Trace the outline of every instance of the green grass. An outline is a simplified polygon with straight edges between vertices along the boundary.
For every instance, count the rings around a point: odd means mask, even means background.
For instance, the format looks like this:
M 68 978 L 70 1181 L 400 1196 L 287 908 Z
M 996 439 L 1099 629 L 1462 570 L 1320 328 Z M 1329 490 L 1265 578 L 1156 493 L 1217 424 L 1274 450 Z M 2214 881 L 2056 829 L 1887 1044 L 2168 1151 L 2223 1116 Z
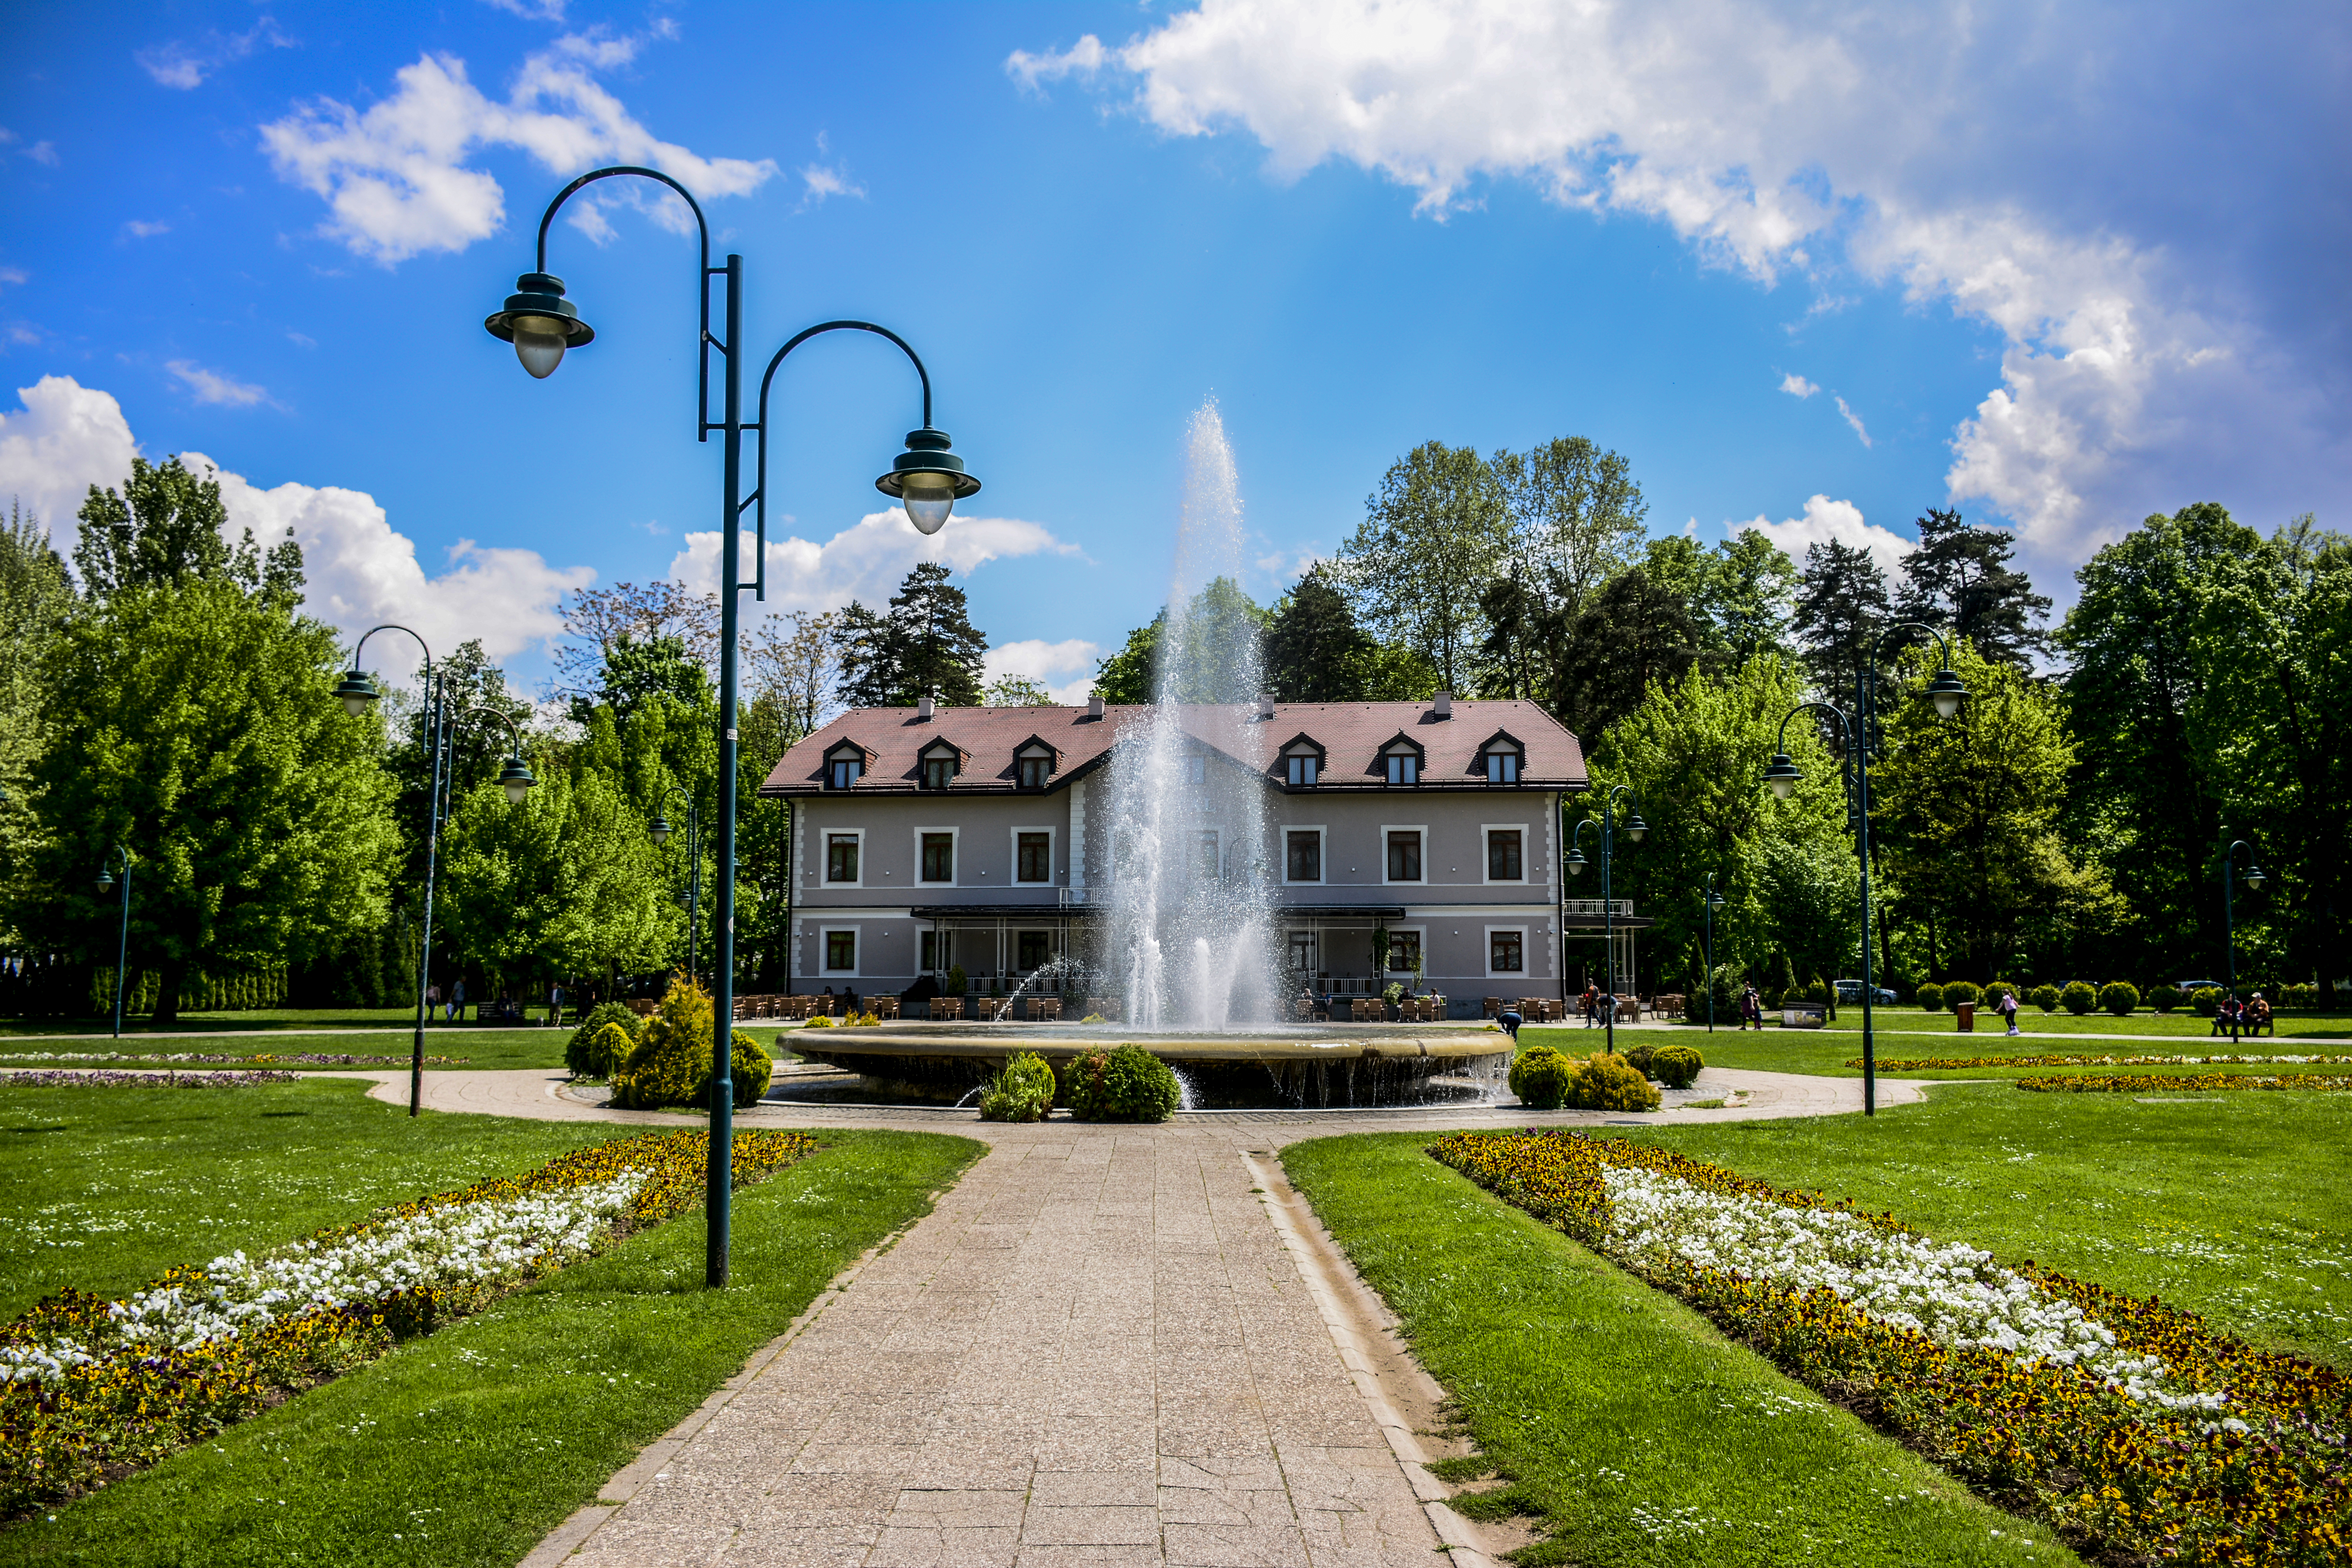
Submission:
M 274 1053 L 345 1054 L 390 1058 L 396 1061 L 369 1065 L 397 1068 L 409 1062 L 414 1034 L 402 1030 L 344 1030 L 277 1037 L 266 1032 L 248 1031 L 227 1035 L 148 1035 L 138 1037 L 7 1042 L 0 1036 L 0 1067 L 76 1068 L 162 1067 L 172 1065 L 161 1058 L 174 1053 L 194 1053 L 252 1059 Z M 430 1029 L 426 1037 L 426 1055 L 464 1058 L 457 1068 L 561 1068 L 563 1064 L 563 1048 L 572 1031 L 565 1027 L 482 1028 L 467 1027 Z M 290 1070 L 340 1070 L 331 1066 L 292 1062 L 260 1063 Z M 118 1062 L 56 1059 L 116 1052 L 130 1059 Z M 236 1064 L 190 1064 L 198 1067 Z
M 2311 1054 L 2352 1057 L 2352 1036 L 2335 1040 L 2311 1036 L 2232 1042 L 2197 1036 L 2148 1036 L 2122 1041 L 2032 1033 L 2032 1028 L 2012 1039 L 1997 1027 L 1965 1035 L 1953 1033 L 1947 1016 L 1944 1033 L 1924 1035 L 1876 1029 L 1875 1050 L 1879 1059 L 1961 1057 L 2001 1058 L 2033 1055 L 2245 1055 Z M 1859 1029 L 1768 1029 L 1744 1032 L 1719 1026 L 1711 1036 L 1700 1028 L 1620 1030 L 1620 1049 L 1634 1043 L 1689 1045 L 1697 1047 L 1710 1066 L 1858 1079 L 1861 1068 L 1845 1065 L 1862 1055 Z M 2248 1067 L 2011 1068 L 1914 1069 L 1885 1076 L 1962 1079 L 2091 1072 L 2175 1074 L 2185 1072 L 2347 1073 L 2352 1066 L 2284 1065 Z M 1601 1048 L 1601 1033 L 1578 1026 L 1535 1026 L 1520 1030 L 1521 1047 L 1541 1042 L 1580 1056 Z
M 704 1227 L 698 1215 L 685 1215 L 132 1478 L 0 1532 L 0 1563 L 116 1568 L 208 1568 L 212 1565 L 510 1565 L 790 1321 L 843 1266 L 920 1213 L 982 1147 L 967 1140 L 927 1134 L 822 1132 L 819 1153 L 735 1199 L 732 1287 L 720 1295 L 701 1289 Z M 407 1132 L 532 1131 L 581 1142 L 606 1131 L 429 1115 L 415 1125 L 341 1139 L 343 1156 L 414 1163 L 425 1152 L 400 1147 Z M 310 1225 L 323 1194 L 283 1192 L 259 1155 L 207 1185 L 290 1223 L 273 1241 Z M 475 1170 L 520 1169 L 544 1155 L 514 1143 L 498 1152 L 445 1136 L 443 1151 Z M 310 1110 L 358 1087 L 322 1083 L 264 1090 Z M 78 1193 L 81 1171 L 50 1175 L 51 1192 Z M 331 1218 L 352 1218 L 368 1201 L 353 1188 Z M 278 1139 L 283 1156 L 313 1147 L 308 1124 L 301 1138 Z M 126 1249 L 115 1266 L 144 1279 Z M 324 1175 L 325 1163 L 304 1155 L 297 1163 Z
M 1922 1460 L 1726 1340 L 1699 1316 L 1427 1158 L 1425 1133 L 1328 1139 L 1290 1146 L 1286 1169 L 1363 1274 L 1396 1311 L 1421 1362 L 1450 1392 L 1481 1455 L 1510 1482 L 1504 1492 L 1467 1510 L 1535 1513 L 1549 1533 L 1523 1560 L 1619 1568 L 1817 1563 L 1853 1565 L 2076 1563 L 2077 1560 L 2043 1528 L 2002 1514 Z
M 2227 1036 L 2211 1037 L 2212 1020 L 2186 1012 L 2159 1015 L 2144 1009 L 2121 1017 L 2099 1011 L 2079 1016 L 2063 1011 L 2047 1015 L 2028 1005 L 2018 1016 L 2022 1034 L 2062 1037 L 2070 1035 L 2144 1037 L 2199 1042 L 2211 1039 L 2227 1048 Z M 1958 1034 L 1956 1016 L 1949 1009 L 1932 1013 L 1915 1006 L 1895 1005 L 1874 1009 L 1874 1026 L 1880 1034 L 1952 1036 L 1959 1039 L 2002 1035 L 2004 1025 L 1990 1009 L 1979 1007 L 1974 1017 L 1973 1034 Z M 2352 1016 L 2338 1014 L 2282 1014 L 2276 1019 L 2276 1039 L 2352 1040 Z M 1858 1005 L 1845 1005 L 1822 1032 L 1860 1035 L 1861 1010 Z M 1779 1013 L 1767 1013 L 1768 1033 L 1779 1028 Z M 1703 1017 L 1696 1023 L 1684 1020 L 1679 1027 L 1705 1029 Z M 1732 1018 L 1717 1017 L 1717 1033 L 1731 1026 Z

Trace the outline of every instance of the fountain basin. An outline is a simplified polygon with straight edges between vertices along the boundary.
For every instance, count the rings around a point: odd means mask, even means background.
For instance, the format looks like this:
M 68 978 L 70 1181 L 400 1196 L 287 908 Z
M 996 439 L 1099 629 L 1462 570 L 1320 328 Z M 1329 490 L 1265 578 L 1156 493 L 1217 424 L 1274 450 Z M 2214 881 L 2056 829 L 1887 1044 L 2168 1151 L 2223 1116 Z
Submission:
M 1117 1045 L 1138 1044 L 1176 1068 L 1187 1082 L 1195 1106 L 1279 1108 L 1395 1104 L 1435 1097 L 1434 1079 L 1499 1078 L 1510 1059 L 1510 1039 L 1493 1030 L 1436 1025 L 1270 1025 L 1225 1032 L 1144 1031 L 1101 1024 L 902 1023 L 856 1029 L 797 1029 L 779 1037 L 779 1047 L 863 1077 L 877 1093 L 953 1103 L 997 1071 L 1007 1058 L 1026 1050 L 1045 1058 L 1059 1075 L 1079 1056 Z

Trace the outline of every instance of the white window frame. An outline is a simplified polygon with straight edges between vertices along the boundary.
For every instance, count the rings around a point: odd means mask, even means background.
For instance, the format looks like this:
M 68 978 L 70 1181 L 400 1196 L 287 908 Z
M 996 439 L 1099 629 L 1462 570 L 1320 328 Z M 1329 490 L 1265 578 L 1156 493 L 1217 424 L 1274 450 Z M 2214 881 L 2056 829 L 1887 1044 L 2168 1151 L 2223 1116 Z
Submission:
M 918 886 L 954 887 L 961 885 L 960 879 L 964 864 L 961 852 L 960 827 L 947 825 L 937 825 L 929 826 L 917 826 L 912 830 L 913 883 Z M 951 838 L 950 851 L 954 875 L 944 882 L 923 878 L 922 842 L 925 834 L 947 833 Z
M 861 978 L 860 966 L 864 953 L 862 926 L 820 925 L 818 931 L 818 951 L 821 978 L 840 977 Z M 848 934 L 852 942 L 853 963 L 848 969 L 837 969 L 831 966 L 831 938 L 836 934 Z
M 1425 760 L 1421 753 L 1407 746 L 1393 746 L 1380 754 L 1381 772 L 1380 777 L 1383 787 L 1403 789 L 1420 788 L 1423 782 Z M 1413 777 L 1410 780 L 1391 781 L 1388 776 L 1391 758 L 1405 758 L 1412 763 Z
M 866 830 L 861 828 L 824 829 L 819 830 L 823 860 L 818 875 L 820 887 L 831 889 L 861 889 L 865 886 L 864 874 L 866 866 Z M 853 837 L 856 841 L 858 877 L 846 881 L 837 882 L 830 880 L 830 854 L 833 839 L 841 837 Z
M 1319 933 L 1313 926 L 1286 927 L 1283 975 L 1286 985 L 1288 976 L 1304 973 L 1310 980 L 1320 975 L 1321 942 Z M 1309 965 L 1304 972 L 1288 966 L 1292 946 L 1302 937 L 1308 942 L 1311 961 Z
M 1057 760 L 1054 752 L 1049 751 L 1030 754 L 1016 751 L 1014 757 L 1014 784 L 1016 789 L 1035 793 L 1041 793 L 1051 787 L 1058 771 Z M 1023 782 L 1023 769 L 1030 763 L 1043 763 L 1044 773 L 1040 783 L 1033 785 Z
M 1284 824 L 1277 829 L 1281 835 L 1280 854 L 1283 884 L 1297 886 L 1321 886 L 1329 884 L 1329 859 L 1327 826 L 1321 825 L 1300 825 Z M 1288 837 L 1291 833 L 1316 833 L 1318 840 L 1318 864 L 1322 874 L 1314 879 L 1294 879 L 1289 876 Z
M 1529 884 L 1528 869 L 1533 858 L 1531 851 L 1531 828 L 1528 823 L 1481 823 L 1479 842 L 1483 885 L 1525 886 Z M 1517 879 L 1498 879 L 1487 874 L 1491 868 L 1488 835 L 1496 831 L 1517 831 L 1521 839 L 1521 876 Z
M 1013 826 L 1007 830 L 1010 857 L 1008 887 L 1050 887 L 1057 884 L 1060 863 L 1056 828 L 1050 825 Z M 1047 877 L 1042 881 L 1023 881 L 1020 877 L 1020 836 L 1025 834 L 1042 833 L 1047 835 Z
M 1494 787 L 1516 787 L 1524 783 L 1526 771 L 1526 754 L 1523 749 L 1497 747 L 1482 751 L 1480 761 L 1482 781 Z M 1492 765 L 1488 760 L 1496 757 L 1510 757 L 1516 759 L 1515 776 L 1508 779 L 1496 779 L 1492 776 Z
M 1312 750 L 1301 749 L 1282 753 L 1285 788 L 1297 790 L 1319 788 L 1320 776 L 1325 768 L 1323 755 Z M 1300 783 L 1294 783 L 1290 781 L 1291 763 L 1303 758 L 1313 764 L 1314 779 Z
M 1527 980 L 1534 973 L 1529 964 L 1531 951 L 1529 941 L 1529 928 L 1524 925 L 1494 925 L 1482 928 L 1483 965 L 1486 977 Z M 1516 971 L 1500 971 L 1493 967 L 1493 936 L 1507 933 L 1518 935 L 1521 957 L 1521 968 Z
M 1381 886 L 1427 887 L 1430 883 L 1431 852 L 1430 830 L 1426 824 L 1384 825 L 1381 826 L 1379 842 Z M 1392 832 L 1415 832 L 1420 836 L 1422 876 L 1414 879 L 1391 879 L 1388 875 L 1389 835 Z
M 1415 934 L 1419 939 L 1420 951 L 1423 958 L 1423 972 L 1425 977 L 1429 971 L 1431 955 L 1428 927 L 1421 924 L 1396 924 L 1385 927 L 1391 938 L 1401 934 Z M 1412 972 L 1409 969 L 1385 968 L 1383 975 L 1410 975 Z

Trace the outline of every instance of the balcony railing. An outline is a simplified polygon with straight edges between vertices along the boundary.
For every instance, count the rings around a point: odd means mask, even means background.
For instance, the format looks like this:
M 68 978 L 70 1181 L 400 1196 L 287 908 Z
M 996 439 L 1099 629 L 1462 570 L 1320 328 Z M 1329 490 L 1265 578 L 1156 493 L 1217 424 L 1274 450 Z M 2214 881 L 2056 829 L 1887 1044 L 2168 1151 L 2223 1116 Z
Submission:
M 1566 915 L 1601 916 L 1611 914 L 1631 918 L 1634 914 L 1633 900 L 1564 900 L 1563 909 Z

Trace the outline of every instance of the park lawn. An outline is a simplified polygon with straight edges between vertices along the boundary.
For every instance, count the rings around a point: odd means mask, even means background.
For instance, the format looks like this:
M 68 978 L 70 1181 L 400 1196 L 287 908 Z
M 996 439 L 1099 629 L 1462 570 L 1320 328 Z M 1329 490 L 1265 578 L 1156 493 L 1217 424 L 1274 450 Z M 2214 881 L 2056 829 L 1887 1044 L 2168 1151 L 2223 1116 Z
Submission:
M 226 1089 L 12 1086 L 0 1078 L 0 1321 L 68 1286 L 113 1296 L 135 1289 L 174 1264 L 201 1263 L 240 1247 L 250 1253 L 358 1216 L 377 1207 L 530 1168 L 572 1148 L 639 1131 L 624 1125 L 552 1122 L 430 1113 L 419 1118 L 365 1096 L 366 1082 L 334 1079 Z
M 1877 1060 L 1965 1058 L 2003 1058 L 2032 1055 L 2097 1056 L 2305 1055 L 2352 1058 L 2352 1038 L 2337 1041 L 2309 1037 L 2231 1041 L 2175 1036 L 2110 1040 L 2025 1033 L 2012 1039 L 1997 1028 L 1970 1034 L 1913 1035 L 1880 1029 L 1874 1037 Z M 1767 1028 L 1762 1031 L 1644 1027 L 1618 1031 L 1621 1050 L 1637 1043 L 1682 1045 L 1698 1049 L 1709 1066 L 1834 1077 L 1859 1078 L 1860 1030 Z M 2000 1079 L 2088 1073 L 2177 1075 L 2185 1073 L 2352 1074 L 2352 1060 L 2331 1065 L 2323 1063 L 2231 1066 L 2051 1067 L 1889 1069 L 1881 1065 L 1881 1076 L 1942 1079 Z M 1577 1056 L 1601 1049 L 1602 1032 L 1576 1026 L 1529 1026 L 1520 1030 L 1520 1048 L 1540 1042 Z
M 1873 1568 L 1922 1564 L 2074 1564 L 2079 1561 L 2045 1528 L 1992 1509 L 1941 1471 L 1728 1341 L 1695 1312 L 1428 1158 L 1429 1133 L 1353 1136 L 1294 1144 L 1284 1152 L 1285 1169 L 1363 1275 L 1397 1314 L 1419 1360 L 1447 1390 L 1481 1458 L 1448 1467 L 1452 1474 L 1490 1468 L 1508 1484 L 1486 1500 L 1456 1499 L 1465 1513 L 1536 1515 L 1547 1535 L 1517 1561 L 1602 1568 L 1818 1563 Z
M 307 1054 L 383 1058 L 347 1066 L 395 1069 L 411 1062 L 413 1030 L 400 1029 L 352 1029 L 275 1036 L 255 1031 L 113 1038 L 0 1042 L 0 1068 L 107 1068 L 261 1066 L 291 1070 L 347 1070 L 346 1064 L 304 1062 L 285 1058 Z M 428 1065 L 428 1070 L 562 1067 L 564 1047 L 573 1030 L 543 1026 L 481 1028 L 467 1026 L 428 1029 L 426 1054 L 453 1059 Z M 229 1057 L 226 1062 L 172 1062 L 173 1056 Z
M 688 1415 L 791 1321 L 843 1268 L 921 1215 L 983 1147 L 967 1139 L 920 1133 L 819 1131 L 819 1152 L 734 1198 L 731 1287 L 719 1294 L 702 1289 L 704 1224 L 691 1212 L 185 1452 L 125 1481 L 0 1531 L 0 1563 L 82 1568 L 332 1568 L 359 1563 L 425 1568 L 507 1568 L 595 1493 L 608 1478 Z
M 2026 1037 L 2106 1036 L 2159 1037 L 2194 1043 L 2216 1041 L 2226 1048 L 2229 1037 L 2211 1035 L 2213 1020 L 2187 1012 L 2158 1014 L 2143 1009 L 2123 1017 L 2099 1011 L 2079 1016 L 2063 1011 L 2047 1014 L 2029 1005 L 2019 1013 L 2020 1030 Z M 1895 1005 L 1874 1009 L 1874 1027 L 1880 1036 L 1950 1036 L 1964 1039 L 1973 1037 L 1958 1032 L 1956 1016 L 1948 1010 L 1931 1013 L 1915 1006 Z M 2352 1014 L 2290 1013 L 2276 1016 L 2276 1040 L 2352 1041 Z M 1820 1032 L 1861 1034 L 1861 1007 L 1842 1005 L 1837 1018 Z M 1973 1036 L 2003 1036 L 2003 1025 L 1990 1009 L 1978 1009 Z M 1705 1030 L 1704 1018 L 1678 1022 L 1676 1028 Z M 1732 1026 L 1731 1017 L 1717 1017 L 1717 1033 Z M 1768 1013 L 1768 1032 L 1778 1027 L 1779 1013 Z

